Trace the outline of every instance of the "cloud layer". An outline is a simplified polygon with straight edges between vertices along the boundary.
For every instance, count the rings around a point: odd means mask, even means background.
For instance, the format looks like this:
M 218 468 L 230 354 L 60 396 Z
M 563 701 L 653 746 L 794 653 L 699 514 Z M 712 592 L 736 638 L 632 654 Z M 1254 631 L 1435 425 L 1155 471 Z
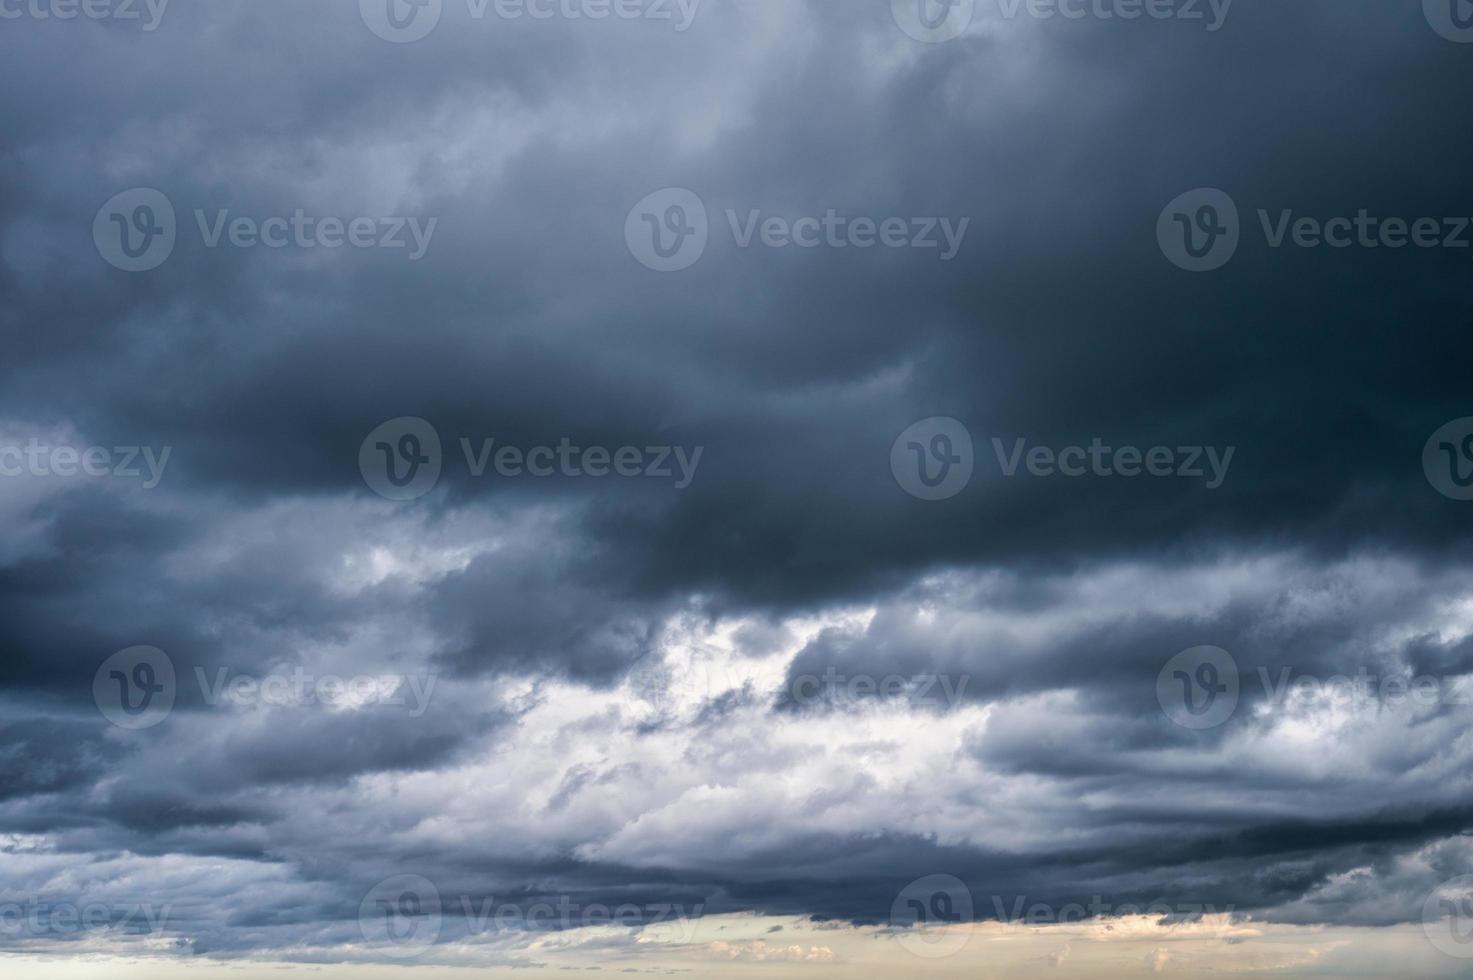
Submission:
M 0 520 L 0 905 L 172 909 L 159 927 L 114 924 L 107 942 L 160 954 L 393 962 L 407 941 L 364 935 L 378 887 L 406 876 L 433 884 L 441 959 L 524 965 L 529 907 L 639 909 L 589 942 L 632 944 L 670 910 L 891 929 L 911 882 L 947 874 L 982 920 L 1017 902 L 1227 908 L 1264 923 L 1358 927 L 1422 922 L 1429 892 L 1471 868 L 1469 504 L 1439 492 L 1422 460 L 1429 435 L 1468 410 L 1469 248 L 1274 247 L 1260 215 L 1449 219 L 1473 213 L 1463 173 L 1470 137 L 1448 94 L 1466 90 L 1473 62 L 1411 6 L 1231 5 L 1217 31 L 1191 19 L 1039 18 L 981 1 L 962 35 L 940 44 L 913 40 L 885 2 L 707 0 L 660 17 L 506 17 L 447 0 L 435 31 L 410 44 L 375 36 L 373 4 L 258 2 L 166 6 L 154 29 L 126 20 L 21 16 L 0 25 L 0 327 L 8 340 L 0 375 Z M 1187 274 L 1163 256 L 1154 229 L 1169 200 L 1200 186 L 1224 189 L 1242 214 L 1238 252 L 1216 272 Z M 957 248 L 741 245 L 751 216 L 766 220 L 968 220 Z M 1014 446 L 1234 451 L 1220 478 L 1007 470 Z M 708 214 L 706 252 L 680 272 L 651 272 L 625 241 L 631 207 L 665 188 L 688 188 Z M 168 259 L 137 274 L 110 265 L 92 233 L 105 201 L 139 186 L 161 191 L 178 217 Z M 972 444 L 973 478 L 948 500 L 921 500 L 891 471 L 897 436 L 933 416 L 958 420 Z M 428 423 L 437 478 L 410 499 L 386 499 L 361 467 L 386 419 Z M 173 709 L 145 728 L 110 723 L 93 692 L 161 676 L 98 670 L 118 650 L 162 650 Z M 1211 646 L 1229 656 L 1232 710 L 1197 728 L 1199 701 L 1170 704 L 1173 656 Z M 373 224 L 373 245 L 249 245 L 247 231 L 296 218 Z M 707 936 L 731 962 L 828 962 L 821 940 Z M 0 919 L 0 947 L 25 952 L 93 948 L 97 933 Z M 579 468 L 532 473 L 536 448 L 578 447 Z M 514 905 L 510 939 L 463 912 Z M 381 232 L 402 217 L 405 239 L 423 248 L 379 248 Z M 426 444 L 392 438 L 388 457 L 407 464 Z M 56 450 L 104 450 L 93 474 Z M 1200 653 L 1181 677 L 1211 696 Z M 523 466 L 476 469 L 510 446 Z M 619 475 L 625 446 L 651 466 Z

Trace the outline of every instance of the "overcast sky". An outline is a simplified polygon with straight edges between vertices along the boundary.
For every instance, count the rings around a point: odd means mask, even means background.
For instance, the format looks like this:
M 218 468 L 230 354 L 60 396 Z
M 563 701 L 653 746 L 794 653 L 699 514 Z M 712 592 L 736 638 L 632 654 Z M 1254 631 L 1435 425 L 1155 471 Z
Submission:
M 605 969 L 752 976 L 1213 974 L 1460 976 L 1473 959 L 1473 504 L 1473 192 L 1466 94 L 1473 83 L 1473 8 L 1464 2 L 1013 0 L 214 0 L 0 0 L 0 962 L 58 977 L 275 976 L 282 965 L 356 977 Z

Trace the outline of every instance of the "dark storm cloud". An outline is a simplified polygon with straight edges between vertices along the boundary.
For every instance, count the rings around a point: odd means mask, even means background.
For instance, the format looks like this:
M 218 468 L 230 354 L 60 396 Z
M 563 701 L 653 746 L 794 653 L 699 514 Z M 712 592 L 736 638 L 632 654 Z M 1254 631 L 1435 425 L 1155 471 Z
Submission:
M 921 46 L 897 31 L 885 3 L 707 1 L 685 34 L 634 23 L 463 22 L 463 9 L 419 44 L 389 45 L 365 30 L 352 3 L 246 3 L 175 5 L 148 35 L 83 21 L 3 23 L 0 115 L 0 418 L 22 435 L 67 424 L 80 444 L 172 446 L 172 464 L 159 488 L 5 478 L 0 513 L 15 532 L 0 556 L 0 832 L 44 836 L 60 854 L 227 859 L 241 894 L 222 916 L 199 887 L 155 870 L 158 893 L 197 897 L 196 951 L 240 951 L 343 937 L 367 888 L 411 867 L 459 896 L 554 887 L 588 901 L 704 899 L 711 911 L 747 909 L 881 922 L 906 882 L 944 870 L 986 894 L 1210 901 L 1298 921 L 1392 922 L 1417 917 L 1424 888 L 1463 866 L 1469 806 L 1453 777 L 1466 709 L 1450 705 L 1346 741 L 1364 757 L 1314 773 L 1272 701 L 1250 684 L 1232 721 L 1209 733 L 1174 728 L 1155 705 L 1155 677 L 1171 654 L 1206 643 L 1231 650 L 1246 678 L 1285 666 L 1320 677 L 1361 666 L 1454 678 L 1468 670 L 1465 512 L 1429 487 L 1419 456 L 1430 433 L 1468 410 L 1469 250 L 1269 249 L 1255 213 L 1469 216 L 1468 131 L 1447 95 L 1468 89 L 1473 59 L 1429 30 L 1415 7 L 1239 4 L 1218 33 L 1172 23 L 1000 21 L 985 13 L 962 40 Z M 847 706 L 795 706 L 738 684 L 686 716 L 652 662 L 682 642 L 702 628 L 739 620 L 730 658 L 740 665 L 792 648 L 781 674 L 941 674 L 969 681 L 940 717 L 992 706 L 961 734 L 955 764 L 985 773 L 892 796 L 879 776 L 818 771 L 810 798 L 763 795 L 812 759 L 768 729 L 845 720 Z M 303 665 L 323 673 L 444 672 L 435 709 L 238 713 L 205 703 L 194 671 L 261 674 Z M 702 446 L 690 488 L 630 479 L 474 477 L 460 456 L 460 439 L 516 446 Z M 969 217 L 955 260 L 924 251 L 736 248 L 725 211 L 793 217 Z M 205 248 L 194 209 L 260 218 L 293 214 L 439 219 L 422 259 L 388 249 Z M 991 439 L 1009 444 L 1236 447 L 1220 489 L 1187 479 L 1002 477 Z M 92 674 L 111 652 L 145 642 L 167 650 L 183 681 L 166 727 L 127 735 L 107 728 L 91 703 Z M 1224 188 L 1242 210 L 1244 243 L 1225 269 L 1191 276 L 1165 261 L 1153 230 L 1168 200 L 1200 185 Z M 977 476 L 959 497 L 933 504 L 907 497 L 889 473 L 891 443 L 914 421 L 939 414 L 962 420 L 976 442 Z M 135 185 L 161 189 L 179 212 L 179 245 L 160 269 L 130 276 L 103 263 L 89 235 L 101 203 Z M 708 254 L 678 275 L 641 269 L 622 240 L 629 207 L 667 185 L 694 189 L 713 220 Z M 445 472 L 432 494 L 402 505 L 376 498 L 357 469 L 360 443 L 382 421 L 424 417 L 443 439 Z M 474 765 L 536 765 L 550 785 L 534 819 L 468 835 L 456 800 L 506 786 Z M 617 707 L 546 733 L 529 719 L 568 682 L 608 695 L 631 671 L 652 715 Z M 786 619 L 839 608 L 874 612 L 801 635 Z M 685 745 L 676 776 L 648 754 L 673 739 Z M 508 714 L 489 700 L 501 682 L 529 685 Z

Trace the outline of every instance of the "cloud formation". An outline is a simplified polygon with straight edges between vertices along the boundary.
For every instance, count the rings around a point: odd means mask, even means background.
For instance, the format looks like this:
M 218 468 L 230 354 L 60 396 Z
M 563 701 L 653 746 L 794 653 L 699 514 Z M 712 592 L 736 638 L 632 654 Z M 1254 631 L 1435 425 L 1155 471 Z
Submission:
M 0 26 L 0 330 L 0 469 L 0 676 L 0 905 L 106 909 L 109 945 L 161 955 L 391 963 L 408 943 L 364 934 L 378 912 L 439 926 L 427 960 L 526 966 L 561 942 L 622 950 L 691 921 L 749 914 L 891 936 L 910 883 L 945 874 L 965 888 L 971 920 L 999 920 L 1018 905 L 1166 906 L 1279 926 L 1388 927 L 1423 922 L 1429 893 L 1470 868 L 1473 635 L 1467 507 L 1423 462 L 1429 436 L 1468 410 L 1468 249 L 1272 245 L 1277 217 L 1473 215 L 1462 177 L 1470 141 L 1446 95 L 1466 88 L 1473 61 L 1415 9 L 1223 5 L 1217 30 L 1187 19 L 1042 18 L 981 1 L 957 38 L 918 42 L 885 2 L 706 0 L 636 17 L 510 17 L 447 0 L 431 34 L 399 44 L 365 4 L 257 2 L 152 7 L 153 21 L 21 16 Z M 1223 189 L 1241 213 L 1237 253 L 1212 273 L 1176 268 L 1154 233 L 1168 201 L 1201 186 Z M 636 203 L 667 188 L 689 189 L 708 216 L 704 253 L 679 272 L 652 272 L 625 240 Z M 934 417 L 957 419 L 971 444 L 971 479 L 944 499 L 921 499 L 891 472 L 898 436 Z M 110 199 L 139 187 L 159 191 L 175 213 L 170 253 L 150 270 L 124 272 L 93 236 Z M 695 937 L 716 960 L 818 964 L 844 954 L 809 932 Z M 98 932 L 0 917 L 0 949 L 28 952 L 97 948 Z M 1232 452 L 1213 481 L 1150 474 L 1151 448 Z M 845 219 L 845 236 L 807 249 L 739 228 L 754 213 L 800 238 L 803 220 Z M 163 683 L 173 708 L 139 728 L 110 723 L 95 692 L 120 684 L 124 716 Z M 388 461 L 408 475 L 396 500 L 360 468 L 389 420 Z M 1139 454 L 1070 477 L 1062 449 L 1097 445 Z M 992 443 L 1049 448 L 1054 464 L 1008 471 Z M 853 230 L 903 217 L 905 244 L 860 246 Z M 532 449 L 579 446 L 579 466 L 536 474 Z M 1133 955 L 1140 969 L 1172 970 L 1177 954 L 1150 935 Z M 153 242 L 161 211 L 128 208 L 119 229 Z M 162 651 L 144 672 L 98 668 L 135 646 Z M 1068 938 L 1036 953 L 1055 966 L 1089 954 Z M 1173 672 L 1172 657 L 1205 647 L 1230 657 Z M 952 251 L 911 246 L 925 215 Z M 653 214 L 655 234 L 685 229 L 686 210 Z M 515 475 L 476 455 L 516 449 Z M 467 912 L 510 906 L 507 929 Z M 660 450 L 676 476 L 650 474 Z

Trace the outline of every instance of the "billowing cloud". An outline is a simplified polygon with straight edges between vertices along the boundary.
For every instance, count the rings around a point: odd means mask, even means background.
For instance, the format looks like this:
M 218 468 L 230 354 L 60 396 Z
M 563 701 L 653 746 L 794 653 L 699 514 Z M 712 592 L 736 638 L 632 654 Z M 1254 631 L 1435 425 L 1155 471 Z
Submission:
M 500 16 L 501 6 L 445 0 L 430 33 L 410 42 L 371 2 L 143 4 L 144 19 L 42 16 L 44 1 L 0 22 L 0 330 L 0 646 L 0 949 L 21 953 L 537 967 L 564 954 L 622 965 L 668 939 L 701 964 L 844 965 L 861 946 L 925 941 L 907 890 L 944 879 L 914 907 L 971 931 L 1051 927 L 1027 962 L 1070 969 L 1117 940 L 1138 972 L 1201 968 L 1206 943 L 1246 969 L 1294 969 L 1342 955 L 1314 930 L 1417 927 L 1470 868 L 1473 636 L 1464 446 L 1431 434 L 1467 415 L 1468 247 L 1457 245 L 1469 135 L 1450 102 L 1473 63 L 1416 9 L 1200 4 L 1208 19 L 1008 16 L 1008 2 L 963 3 L 965 30 L 908 24 L 901 4 L 739 0 L 620 5 L 640 16 Z M 1196 188 L 1220 188 L 1240 212 L 1236 253 L 1213 272 L 1184 272 L 1155 234 L 1167 203 Z M 1436 245 L 1312 246 L 1313 228 L 1362 214 L 1438 227 Z M 705 251 L 662 273 L 637 235 L 697 236 Z

